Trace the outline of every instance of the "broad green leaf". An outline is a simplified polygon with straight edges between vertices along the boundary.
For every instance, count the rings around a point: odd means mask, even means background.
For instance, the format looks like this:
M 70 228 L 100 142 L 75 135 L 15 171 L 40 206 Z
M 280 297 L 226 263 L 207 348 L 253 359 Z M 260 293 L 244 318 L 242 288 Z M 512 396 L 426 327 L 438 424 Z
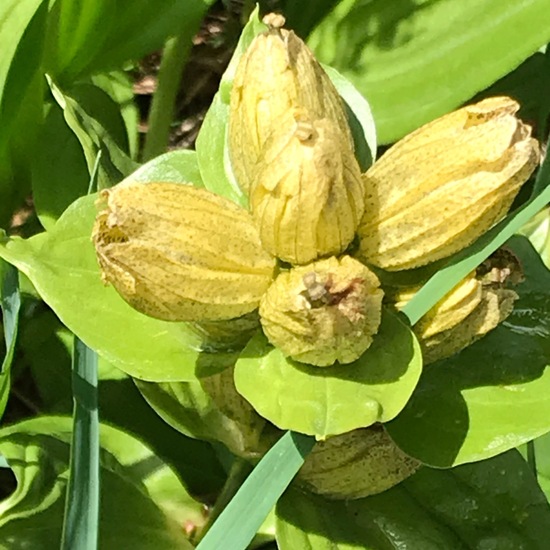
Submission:
M 419 345 L 410 329 L 392 313 L 384 312 L 379 330 L 370 348 L 357 360 L 350 364 L 321 368 L 298 363 L 285 358 L 279 350 L 270 346 L 262 335 L 255 336 L 243 351 L 235 367 L 235 382 L 237 390 L 246 398 L 261 415 L 281 429 L 288 429 L 314 436 L 318 439 L 347 432 L 357 428 L 369 426 L 376 422 L 386 422 L 394 418 L 403 408 L 409 399 L 420 376 L 422 364 Z
M 32 162 L 33 179 L 32 183 L 34 204 L 40 221 L 44 228 L 51 229 L 64 210 L 76 199 L 86 194 L 89 184 L 90 176 L 83 151 L 80 142 L 74 133 L 65 122 L 62 109 L 55 103 L 50 108 L 44 122 L 40 136 L 42 146 L 37 150 Z
M 511 241 L 510 245 L 521 261 L 527 279 L 515 289 L 520 297 L 511 316 L 492 332 L 457 355 L 426 367 L 415 393 L 401 414 L 386 426 L 390 434 L 404 451 L 425 463 L 439 467 L 446 467 L 491 457 L 550 431 L 550 278 L 550 274 L 525 238 L 517 237 Z
M 136 104 L 134 100 L 133 84 L 128 74 L 123 71 L 112 71 L 114 72 L 96 74 L 91 77 L 93 84 L 103 90 L 116 102 L 118 106 L 125 125 L 129 147 L 130 157 L 136 159 L 138 144 L 139 133 L 138 135 L 139 112 Z
M 84 345 L 78 338 L 74 337 L 74 349 L 72 371 L 74 406 L 72 439 L 70 447 L 70 467 L 66 497 L 61 546 L 62 550 L 71 550 L 75 548 L 97 548 L 99 531 L 100 474 L 99 451 L 98 380 L 97 354 Z
M 191 184 L 196 187 L 202 188 L 204 187 L 198 165 L 196 152 L 187 150 L 178 150 L 163 154 L 143 165 L 125 179 L 128 181 L 133 181 L 145 183 L 152 182 L 161 182 L 184 183 Z
M 202 525 L 202 506 L 190 497 L 173 471 L 150 449 L 138 440 L 120 430 L 107 426 L 100 426 L 100 468 L 102 495 L 100 514 L 100 535 L 101 547 L 116 548 L 121 546 L 147 550 L 171 549 L 175 548 L 192 549 L 184 535 L 183 525 Z M 69 468 L 69 452 L 72 422 L 70 418 L 46 416 L 22 422 L 0 430 L 0 452 L 7 460 L 17 479 L 17 490 L 0 504 L 0 548 L 8 550 L 15 548 L 28 548 L 49 550 L 59 547 L 64 504 Z
M 109 94 L 109 93 L 94 83 L 82 82 L 71 87 L 70 92 L 70 96 L 83 111 L 92 119 L 98 122 L 105 130 L 110 139 L 127 155 L 129 150 L 129 141 L 121 111 L 120 106 Z M 85 117 L 80 115 L 82 120 L 85 121 Z M 91 133 L 92 128 L 86 128 Z M 78 114 L 77 110 L 74 114 Z
M 254 536 L 277 501 L 298 471 L 314 444 L 314 440 L 301 434 L 287 432 L 266 454 L 251 473 L 198 546 L 196 550 L 217 550 L 224 548 L 238 550 L 247 548 Z
M 80 338 L 85 344 L 122 371 L 141 379 L 159 381 L 193 380 L 196 361 L 199 357 L 200 339 L 183 324 L 159 321 L 139 313 L 123 301 L 114 289 L 103 285 L 91 240 L 92 227 L 97 211 L 95 204 L 96 196 L 91 195 L 74 202 L 58 221 L 52 230 L 35 236 L 27 240 L 17 238 L 0 240 L 0 256 L 28 276 L 44 300 L 55 312 L 64 324 Z
M 376 130 L 370 106 L 365 99 L 351 83 L 333 68 L 326 66 L 324 68 L 346 105 L 349 124 L 352 132 L 355 146 L 355 155 L 359 163 L 362 172 L 366 171 L 372 164 L 376 157 L 377 145 L 377 141 Z
M 229 105 L 222 102 L 219 91 L 215 96 L 211 105 L 207 112 L 196 141 L 196 150 L 202 178 L 206 189 L 229 199 L 242 206 L 246 206 L 247 199 L 239 188 L 231 169 L 227 148 L 227 133 L 229 113 Z
M 380 143 L 393 142 L 423 124 L 452 110 L 511 71 L 550 40 L 550 11 L 547 0 L 486 0 L 482 2 L 475 0 L 436 0 L 429 2 L 370 0 L 342 0 L 310 35 L 309 44 L 321 61 L 336 68 L 366 96 L 372 108 Z
M 5 142 L 16 119 L 22 111 L 29 107 L 23 102 L 34 82 L 41 62 L 42 50 L 47 12 L 47 2 L 43 0 L 6 0 L 0 8 L 0 42 L 3 46 L 0 64 L 0 115 L 3 122 L 0 137 L 0 145 Z
M 102 421 L 118 427 L 136 436 L 166 460 L 176 471 L 185 484 L 195 495 L 212 494 L 221 489 L 225 475 L 211 446 L 207 443 L 189 438 L 170 427 L 147 403 L 136 387 L 133 379 L 99 358 L 99 408 Z M 43 414 L 61 414 L 68 415 L 72 414 L 71 361 L 73 336 L 60 322 L 48 307 L 41 312 L 37 311 L 23 324 L 18 345 L 26 360 L 40 398 L 40 409 Z
M 138 166 L 129 157 L 118 142 L 124 132 L 122 120 L 119 121 L 119 140 L 114 137 L 116 133 L 111 134 L 111 123 L 106 127 L 101 119 L 96 119 L 93 115 L 93 102 L 88 106 L 79 103 L 76 98 L 64 92 L 54 84 L 52 80 L 48 79 L 51 91 L 56 101 L 63 111 L 65 120 L 80 142 L 90 175 L 94 172 L 96 163 L 99 155 L 99 169 L 97 185 L 99 189 L 110 187 L 132 172 Z M 118 110 L 114 111 L 118 114 Z
M 76 4 L 71 0 L 60 0 L 54 4 L 50 18 L 49 45 L 47 60 L 47 71 L 65 85 L 73 83 L 77 78 L 118 68 L 127 61 L 140 59 L 145 55 L 161 47 L 168 37 L 180 34 L 187 36 L 189 43 L 212 0 L 188 0 L 182 3 L 178 0 L 164 0 L 161 10 L 156 0 L 135 0 L 131 3 L 107 0 L 83 0 Z
M 247 206 L 247 199 L 239 188 L 231 168 L 227 146 L 227 133 L 229 114 L 230 93 L 235 73 L 241 57 L 256 35 L 266 30 L 266 26 L 258 18 L 257 8 L 252 14 L 242 33 L 234 54 L 221 80 L 219 89 L 207 113 L 197 140 L 196 148 L 202 175 L 207 189 L 226 197 L 243 206 Z M 356 155 L 363 171 L 369 167 L 376 154 L 376 133 L 370 108 L 366 100 L 346 78 L 330 67 L 324 67 L 328 75 L 345 102 L 347 107 L 349 120 L 355 143 Z
M 48 6 L 48 2 L 44 0 L 5 0 L 0 7 L 0 43 L 2 47 L 0 58 L 0 118 L 2 122 L 0 130 L 0 226 L 6 227 L 13 211 L 29 192 L 30 185 L 29 154 L 34 148 L 37 132 L 43 115 L 42 108 L 43 80 L 40 70 Z
M 492 459 L 447 470 L 424 468 L 394 488 L 375 496 L 346 502 L 326 500 L 317 496 L 292 490 L 283 495 L 277 506 L 277 540 L 280 550 L 293 550 L 297 548 L 311 548 L 317 550 L 391 550 L 397 548 L 404 550 L 478 550 L 482 548 L 505 550 L 545 550 L 550 532 L 550 508 L 524 461 L 515 450 Z

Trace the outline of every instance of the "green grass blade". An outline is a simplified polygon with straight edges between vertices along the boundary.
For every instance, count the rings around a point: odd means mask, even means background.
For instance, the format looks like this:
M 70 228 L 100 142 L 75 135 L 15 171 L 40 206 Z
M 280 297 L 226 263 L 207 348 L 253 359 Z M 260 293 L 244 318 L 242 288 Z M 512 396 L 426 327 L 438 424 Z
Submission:
M 511 237 L 538 212 L 550 202 L 550 155 L 547 155 L 536 179 L 534 196 L 520 208 L 512 213 L 479 239 L 471 246 L 454 256 L 450 263 L 434 274 L 406 305 L 402 310 L 413 325 L 449 291 Z
M 268 451 L 249 476 L 198 546 L 196 550 L 244 550 L 251 541 L 270 511 L 298 471 L 315 443 L 313 438 L 293 432 L 286 432 L 284 436 Z
M 71 448 L 70 473 L 68 485 L 61 550 L 93 550 L 97 549 L 99 508 L 99 434 L 97 385 L 98 387 L 97 355 L 75 336 L 74 341 L 74 353 L 72 370 L 74 407 L 73 420 L 73 434 Z
M 18 329 L 19 314 L 21 302 L 19 286 L 18 269 L 2 260 L 1 261 L 0 272 L 2 275 L 2 280 L 0 298 L 0 305 L 2 312 L 3 325 L 6 353 L 0 369 L 0 374 L 6 373 L 11 366 L 13 358 Z

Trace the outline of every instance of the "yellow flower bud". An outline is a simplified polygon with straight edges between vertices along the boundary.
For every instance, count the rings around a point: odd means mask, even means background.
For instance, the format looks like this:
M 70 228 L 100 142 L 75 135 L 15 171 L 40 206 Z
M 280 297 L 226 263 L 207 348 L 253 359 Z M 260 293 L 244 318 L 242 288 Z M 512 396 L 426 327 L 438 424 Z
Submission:
M 380 324 L 383 293 L 376 276 L 364 265 L 348 256 L 339 259 L 333 257 L 304 266 L 296 267 L 280 274 L 262 299 L 260 306 L 260 319 L 265 333 L 270 342 L 281 350 L 283 354 L 297 361 L 321 367 L 333 365 L 337 361 L 342 364 L 358 359 L 371 344 Z
M 343 103 L 334 85 L 303 41 L 292 32 L 280 28 L 284 22 L 283 17 L 271 14 L 263 19 L 270 27 L 269 31 L 257 35 L 241 58 L 236 71 L 230 98 L 229 139 L 229 151 L 233 171 L 242 190 L 247 194 L 252 183 L 255 165 L 262 156 L 262 148 L 268 137 L 279 124 L 282 116 L 295 106 L 305 108 L 313 118 L 330 118 L 339 129 L 337 139 L 353 151 L 353 143 Z
M 104 282 L 112 284 L 123 298 L 137 310 L 150 316 L 169 321 L 197 321 L 220 320 L 238 317 L 256 309 L 273 276 L 276 261 L 262 249 L 258 234 L 250 214 L 230 201 L 207 191 L 187 185 L 168 183 L 132 183 L 118 186 L 102 192 L 100 197 L 107 202 L 107 208 L 98 214 L 93 232 L 93 239 Z
M 514 303 L 518 296 L 513 290 L 498 288 L 484 288 L 481 302 L 475 310 L 462 321 L 455 326 L 445 331 L 433 335 L 423 340 L 419 338 L 422 347 L 425 364 L 429 364 L 441 359 L 452 356 L 481 338 L 496 327 L 510 315 L 513 310 Z
M 482 283 L 475 278 L 475 273 L 471 273 L 448 293 L 416 323 L 414 330 L 418 337 L 423 341 L 436 334 L 449 330 L 460 323 L 478 307 L 482 300 Z M 414 287 L 386 293 L 393 302 L 398 310 L 402 309 L 405 305 L 421 287 Z
M 531 175 L 539 161 L 539 145 L 531 136 L 531 128 L 520 121 L 515 115 L 520 106 L 509 97 L 493 97 L 451 113 L 420 128 L 394 145 L 364 174 L 365 196 L 365 213 L 358 229 L 360 240 L 360 257 L 369 263 L 390 271 L 415 268 L 448 256 L 468 246 L 506 214 L 521 186 Z
M 521 280 L 521 267 L 516 257 L 504 249 L 500 249 L 457 285 L 420 319 L 413 329 L 422 347 L 425 365 L 450 356 L 470 345 L 492 330 L 501 322 L 509 316 L 513 309 L 514 302 L 518 297 L 514 291 L 503 287 L 504 283 L 508 281 L 515 283 Z M 421 287 L 415 287 L 410 289 L 389 290 L 386 295 L 399 311 Z
M 357 499 L 380 493 L 396 485 L 414 473 L 419 468 L 420 463 L 407 455 L 393 442 L 381 424 L 343 434 L 318 443 L 306 460 L 297 477 L 297 482 L 312 492 L 333 499 Z
M 363 189 L 360 170 L 352 150 L 339 140 L 339 133 L 335 123 L 328 118 L 312 120 L 304 110 L 292 109 L 282 119 L 281 123 L 267 140 L 250 193 L 251 210 L 257 223 L 264 248 L 279 258 L 294 264 L 305 264 L 322 256 L 341 253 L 352 241 L 363 212 Z
M 189 328 L 201 337 L 201 349 L 209 351 L 233 351 L 242 349 L 260 326 L 258 311 L 253 312 L 234 319 L 211 321 L 205 321 L 188 323 Z

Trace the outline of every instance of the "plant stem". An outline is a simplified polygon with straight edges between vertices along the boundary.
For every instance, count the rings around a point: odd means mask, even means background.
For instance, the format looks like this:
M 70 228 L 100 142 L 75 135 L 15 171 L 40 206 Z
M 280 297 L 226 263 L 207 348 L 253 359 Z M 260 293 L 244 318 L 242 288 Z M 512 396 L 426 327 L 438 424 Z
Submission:
M 188 59 L 192 45 L 187 28 L 185 31 L 170 39 L 166 42 L 158 75 L 157 88 L 152 100 L 148 124 L 148 130 L 141 160 L 145 162 L 164 152 L 167 146 L 174 109 L 174 105 L 182 75 L 183 69 Z
M 195 546 L 201 541 L 236 493 L 253 468 L 251 464 L 242 458 L 235 458 L 230 470 L 229 475 L 221 492 L 215 504 L 210 513 L 207 521 L 194 542 Z

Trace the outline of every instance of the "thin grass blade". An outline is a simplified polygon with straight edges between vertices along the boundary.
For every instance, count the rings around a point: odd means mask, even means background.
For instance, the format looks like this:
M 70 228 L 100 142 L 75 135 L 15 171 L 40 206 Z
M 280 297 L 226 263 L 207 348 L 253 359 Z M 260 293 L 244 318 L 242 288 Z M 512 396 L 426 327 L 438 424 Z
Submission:
M 61 550 L 94 550 L 98 548 L 99 506 L 99 443 L 97 354 L 75 336 L 74 341 L 74 352 L 72 370 L 74 407 L 73 418 L 73 434 L 71 448 L 70 470 L 61 546 Z
M 293 432 L 286 432 L 261 460 L 211 528 L 198 546 L 196 550 L 218 550 L 223 549 L 244 550 L 252 540 L 254 536 L 267 516 L 298 471 L 315 443 L 314 438 Z

